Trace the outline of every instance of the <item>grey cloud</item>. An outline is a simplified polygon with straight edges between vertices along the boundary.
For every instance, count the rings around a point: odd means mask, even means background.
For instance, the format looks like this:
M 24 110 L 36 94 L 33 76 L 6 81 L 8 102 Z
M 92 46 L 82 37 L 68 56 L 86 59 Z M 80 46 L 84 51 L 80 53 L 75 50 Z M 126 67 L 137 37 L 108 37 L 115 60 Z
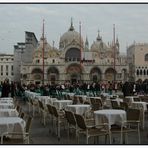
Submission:
M 115 22 L 116 26 L 116 31 L 118 35 L 121 46 L 121 50 L 126 53 L 126 45 L 127 41 L 130 45 L 135 40 L 138 42 L 143 41 L 147 41 L 148 37 L 148 28 L 147 30 L 148 22 L 147 18 L 148 14 L 148 4 L 5 4 L 0 4 L 0 15 L 1 21 L 0 26 L 1 32 L 0 39 L 1 49 L 13 53 L 13 45 L 20 41 L 24 41 L 24 33 L 27 29 L 27 31 L 33 31 L 36 35 L 39 40 L 42 30 L 42 20 L 45 19 L 45 29 L 48 41 L 52 45 L 52 40 L 56 40 L 55 41 L 57 48 L 60 36 L 67 31 L 70 25 L 70 20 L 73 16 L 74 26 L 77 32 L 79 29 L 79 21 L 83 22 L 82 23 L 82 34 L 85 40 L 87 34 L 89 41 L 90 46 L 94 40 L 96 40 L 98 28 L 102 37 L 105 42 L 112 41 L 113 32 L 112 31 L 112 27 Z

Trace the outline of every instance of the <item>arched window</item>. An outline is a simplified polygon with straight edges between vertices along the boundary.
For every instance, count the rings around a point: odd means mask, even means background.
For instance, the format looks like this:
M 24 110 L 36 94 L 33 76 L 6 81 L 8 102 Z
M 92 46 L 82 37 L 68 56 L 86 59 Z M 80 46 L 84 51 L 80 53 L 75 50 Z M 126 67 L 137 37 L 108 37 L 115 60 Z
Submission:
M 76 48 L 72 48 L 68 49 L 65 55 L 65 61 L 80 61 L 81 55 L 80 49 Z
M 142 75 L 142 70 L 140 70 L 140 75 Z
M 137 75 L 139 75 L 139 70 L 137 70 Z
M 145 55 L 145 61 L 148 61 L 148 53 L 146 54 Z
M 144 68 L 143 73 L 143 75 L 146 75 L 146 72 Z

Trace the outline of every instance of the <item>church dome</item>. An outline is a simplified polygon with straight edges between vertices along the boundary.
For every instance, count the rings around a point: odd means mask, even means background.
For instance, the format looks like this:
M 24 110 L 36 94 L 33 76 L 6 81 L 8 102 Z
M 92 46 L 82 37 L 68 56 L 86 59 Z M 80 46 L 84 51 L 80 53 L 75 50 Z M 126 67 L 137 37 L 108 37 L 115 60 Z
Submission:
M 61 49 L 65 48 L 68 44 L 71 44 L 71 46 L 73 42 L 80 44 L 80 34 L 76 31 L 75 30 L 73 26 L 73 24 L 71 20 L 71 25 L 68 31 L 61 36 L 60 38 L 60 42 L 59 47 Z M 81 43 L 83 46 L 83 40 L 81 37 Z
M 105 52 L 106 51 L 108 47 L 107 46 L 102 40 L 102 39 L 99 34 L 98 32 L 98 35 L 96 39 L 96 42 L 95 40 L 91 46 L 91 51 L 101 52 Z

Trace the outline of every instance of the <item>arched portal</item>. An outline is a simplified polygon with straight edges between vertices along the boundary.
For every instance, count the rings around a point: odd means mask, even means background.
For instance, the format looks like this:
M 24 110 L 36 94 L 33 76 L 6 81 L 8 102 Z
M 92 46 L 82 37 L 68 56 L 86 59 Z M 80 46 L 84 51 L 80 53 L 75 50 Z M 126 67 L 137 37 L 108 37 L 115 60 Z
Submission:
M 90 80 L 94 82 L 101 81 L 101 70 L 97 67 L 95 67 L 91 69 L 90 74 Z
M 41 69 L 40 68 L 36 68 L 32 70 L 31 75 L 32 81 L 33 79 L 36 84 L 40 84 L 42 81 L 43 77 L 43 73 Z
M 50 67 L 47 72 L 47 78 L 50 83 L 51 81 L 51 84 L 55 84 L 59 79 L 59 70 L 55 67 Z
M 81 65 L 77 64 L 72 64 L 68 66 L 66 70 L 67 77 L 68 81 L 69 79 L 71 83 L 75 83 L 79 82 L 82 78 L 81 79 L 82 74 L 82 70 Z

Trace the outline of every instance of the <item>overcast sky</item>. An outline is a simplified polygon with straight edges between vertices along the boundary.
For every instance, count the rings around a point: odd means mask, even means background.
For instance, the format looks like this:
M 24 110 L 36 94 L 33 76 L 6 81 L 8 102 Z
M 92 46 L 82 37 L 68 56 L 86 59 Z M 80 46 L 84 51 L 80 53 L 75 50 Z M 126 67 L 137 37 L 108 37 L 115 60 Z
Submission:
M 52 45 L 53 40 L 55 41 L 55 45 L 58 49 L 60 36 L 68 30 L 70 26 L 71 16 L 73 19 L 73 23 L 76 31 L 79 32 L 79 23 L 81 20 L 82 28 L 82 35 L 84 42 L 87 35 L 90 47 L 94 40 L 95 41 L 99 30 L 103 40 L 106 44 L 113 40 L 113 23 L 116 27 L 116 37 L 117 35 L 119 40 L 120 46 L 120 51 L 126 53 L 126 49 L 127 45 L 131 45 L 134 41 L 139 42 L 148 42 L 148 4 L 0 4 L 0 53 L 13 53 L 14 49 L 14 45 L 18 42 L 25 42 L 25 31 L 29 31 L 34 32 L 38 40 L 40 39 L 42 32 L 42 22 L 45 18 L 45 34 L 50 45 Z

